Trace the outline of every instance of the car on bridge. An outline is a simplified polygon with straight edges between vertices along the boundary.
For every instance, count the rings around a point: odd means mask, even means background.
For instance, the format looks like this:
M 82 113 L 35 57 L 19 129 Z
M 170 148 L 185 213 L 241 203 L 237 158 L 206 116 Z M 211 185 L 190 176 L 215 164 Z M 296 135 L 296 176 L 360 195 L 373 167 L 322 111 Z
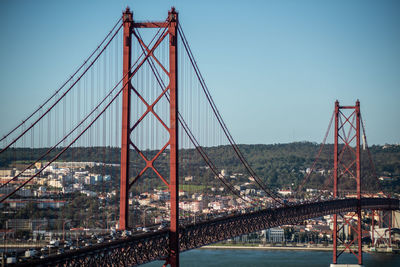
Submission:
M 9 257 L 7 257 L 6 262 L 8 264 L 12 264 L 17 263 L 17 258 L 13 256 Z
M 25 257 L 28 258 L 37 256 L 38 253 L 39 252 L 34 249 L 29 249 L 25 251 Z

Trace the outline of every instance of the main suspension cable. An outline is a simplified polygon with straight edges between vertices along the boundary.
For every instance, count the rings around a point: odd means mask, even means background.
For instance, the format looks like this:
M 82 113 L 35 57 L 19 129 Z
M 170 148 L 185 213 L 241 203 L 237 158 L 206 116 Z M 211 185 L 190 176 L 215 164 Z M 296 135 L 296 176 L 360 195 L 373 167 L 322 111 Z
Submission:
M 364 123 L 361 114 L 360 115 L 360 119 L 363 133 L 364 137 L 364 141 L 365 145 L 368 155 L 370 165 L 372 168 L 373 176 L 378 184 L 378 187 L 381 192 L 387 197 L 388 195 L 384 192 L 382 187 L 378 179 L 374 162 L 373 163 L 372 155 L 369 148 L 367 141 L 366 133 Z
M 148 58 L 150 54 L 147 54 L 141 62 L 137 66 L 134 71 L 130 75 L 129 80 L 125 82 L 121 88 L 102 110 L 85 128 L 80 134 L 65 147 L 44 166 L 36 173 L 15 189 L 3 198 L 0 200 L 0 204 L 1 203 L 13 195 L 34 178 L 40 174 L 52 163 L 56 160 L 68 149 L 95 123 L 121 93 L 125 86 L 129 84 L 132 78 Z M 112 91 L 118 86 L 129 73 L 128 71 L 114 87 Z M 159 38 L 152 50 L 154 50 L 157 45 L 156 45 L 164 35 L 164 32 Z M 132 70 L 133 66 L 129 69 Z
M 122 23 L 120 26 L 100 52 L 95 58 L 77 79 L 73 83 L 51 106 L 34 122 L 24 131 L 16 138 L 12 141 L 0 151 L 0 154 L 7 150 L 8 148 L 16 142 L 32 128 L 46 115 L 61 101 L 80 80 L 87 72 L 90 69 L 100 56 L 105 50 L 111 42 L 122 27 Z
M 86 64 L 99 49 L 108 38 L 114 30 L 119 23 L 120 23 L 122 19 L 121 17 L 106 36 L 96 48 L 89 56 L 67 80 L 53 93 L 50 97 L 46 99 L 42 105 L 41 105 L 35 110 L 19 124 L 9 132 L 3 136 L 0 140 L 0 142 L 4 140 L 5 139 L 19 128 L 26 122 L 31 118 L 43 107 L 49 102 L 66 86 L 66 84 L 70 82 L 75 76 Z
M 310 172 L 309 172 L 303 180 L 303 181 L 297 189 L 296 191 L 297 193 L 301 191 L 306 182 L 307 182 L 311 175 L 314 170 L 317 163 L 320 158 L 321 153 L 326 143 L 327 138 L 332 125 L 333 120 L 335 113 L 333 112 L 326 132 L 322 144 L 321 142 L 320 148 L 314 161 Z
M 224 184 L 226 188 L 238 197 L 244 201 L 248 203 L 248 200 L 244 198 L 238 193 L 230 182 L 225 180 L 226 179 L 221 178 L 215 165 L 211 159 L 208 156 L 199 143 L 187 124 L 184 119 L 180 112 L 178 110 L 178 120 L 197 151 L 206 163 L 217 178 Z M 165 85 L 156 67 L 152 57 L 149 57 L 149 64 L 152 71 L 156 78 L 157 82 L 162 90 L 164 91 Z M 142 39 L 139 32 L 134 31 L 133 34 L 138 40 Z M 168 97 L 169 92 L 165 92 L 165 96 L 168 102 L 170 101 L 169 96 Z M 139 40 L 139 43 L 143 53 L 145 53 L 144 47 Z M 254 206 L 256 204 L 250 203 Z
M 240 150 L 229 131 L 219 112 L 204 80 L 202 76 L 195 60 L 180 24 L 178 24 L 178 29 L 185 48 L 187 52 L 192 65 L 195 71 L 197 77 L 205 94 L 207 99 L 210 104 L 213 111 L 224 133 L 228 139 L 239 159 L 249 173 L 254 179 L 258 186 L 270 197 L 275 201 L 281 204 L 284 204 L 280 197 L 275 194 L 271 191 L 267 189 L 265 184 L 258 176 L 247 161 Z
M 211 159 L 208 156 L 199 143 L 187 124 L 184 119 L 180 112 L 178 110 L 178 119 L 181 125 L 184 130 L 197 151 L 209 167 L 214 174 L 225 186 L 230 191 L 247 203 L 248 200 L 242 197 L 234 188 L 230 182 L 225 180 L 221 178 L 215 165 Z M 156 78 L 157 82 L 162 90 L 166 87 L 156 67 L 152 57 L 149 57 L 149 64 L 152 71 Z M 139 32 L 134 32 L 135 37 L 139 40 L 141 37 Z M 169 92 L 166 92 L 165 97 L 169 103 Z M 142 43 L 139 41 L 143 54 L 145 52 Z

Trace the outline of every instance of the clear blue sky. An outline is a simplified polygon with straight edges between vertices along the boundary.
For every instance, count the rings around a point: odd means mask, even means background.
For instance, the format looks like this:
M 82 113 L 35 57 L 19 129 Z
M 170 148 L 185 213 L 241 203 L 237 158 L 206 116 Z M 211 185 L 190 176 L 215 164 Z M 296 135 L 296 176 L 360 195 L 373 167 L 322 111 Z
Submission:
M 20 1 L 2 0 L 0 4 L 0 136 L 20 121 L 61 84 L 95 47 L 121 15 L 122 10 L 129 4 L 137 20 L 164 20 L 171 5 L 179 11 L 180 20 L 198 63 L 224 119 L 238 143 L 283 143 L 297 141 L 321 142 L 333 110 L 334 102 L 337 98 L 342 104 L 351 105 L 360 98 L 369 144 L 400 143 L 400 1 L 339 0 L 333 1 L 308 0 L 244 1 L 190 1 L 186 0 L 136 1 L 43 1 Z

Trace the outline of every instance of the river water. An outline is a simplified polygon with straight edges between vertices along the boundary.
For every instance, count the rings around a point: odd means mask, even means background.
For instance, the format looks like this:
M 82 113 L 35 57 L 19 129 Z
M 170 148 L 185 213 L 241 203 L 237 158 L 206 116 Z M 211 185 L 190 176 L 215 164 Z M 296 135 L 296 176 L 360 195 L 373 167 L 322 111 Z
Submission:
M 332 261 L 332 252 L 324 251 L 303 251 L 281 250 L 262 250 L 240 249 L 198 249 L 185 252 L 180 255 L 181 266 L 186 267 L 213 267 L 222 266 L 255 267 L 268 266 L 275 267 L 318 267 L 320 266 L 329 267 Z M 363 265 L 366 267 L 392 267 L 400 266 L 400 255 L 390 254 L 377 254 L 363 253 Z M 354 255 L 347 253 L 341 255 L 339 259 L 339 263 L 352 263 L 356 265 L 357 261 Z M 142 265 L 146 267 L 161 267 L 164 262 L 158 261 Z

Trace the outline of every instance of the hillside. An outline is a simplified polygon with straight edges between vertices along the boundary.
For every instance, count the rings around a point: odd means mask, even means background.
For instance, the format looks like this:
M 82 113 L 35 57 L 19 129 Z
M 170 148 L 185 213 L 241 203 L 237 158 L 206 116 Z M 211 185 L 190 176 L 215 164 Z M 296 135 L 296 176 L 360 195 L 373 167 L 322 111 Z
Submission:
M 320 148 L 319 144 L 307 142 L 295 142 L 297 143 L 265 145 L 239 145 L 240 149 L 256 173 L 272 188 L 297 187 L 303 180 L 306 175 L 307 168 L 311 168 Z M 390 177 L 385 181 L 379 181 L 384 189 L 393 193 L 400 193 L 400 146 L 392 145 L 386 146 L 373 146 L 369 149 L 373 160 L 377 177 Z M 195 176 L 194 184 L 218 185 L 212 174 L 196 151 L 192 149 L 185 149 L 180 151 L 180 170 L 181 176 Z M 232 148 L 228 146 L 204 148 L 219 170 L 225 169 L 227 177 L 233 176 L 241 182 L 248 181 L 249 176 L 238 160 Z M 63 161 L 85 161 L 96 162 L 119 163 L 119 148 L 101 147 L 84 148 L 80 147 L 70 150 L 58 160 Z M 22 166 L 43 154 L 47 149 L 43 148 L 39 149 L 15 148 L 0 155 L 0 168 L 5 169 Z M 333 144 L 324 146 L 315 168 L 318 172 L 314 172 L 306 184 L 307 187 L 322 188 L 324 183 L 329 176 L 329 172 L 333 169 Z M 362 158 L 364 189 L 376 186 L 376 179 L 369 158 L 368 151 L 362 151 Z M 167 174 L 169 158 L 168 150 L 157 159 L 155 164 L 161 173 Z M 144 162 L 134 150 L 131 154 L 132 169 L 138 169 L 144 166 Z M 354 188 L 354 181 L 348 180 L 343 182 L 345 187 Z M 147 158 L 152 158 L 157 152 L 145 150 L 144 153 Z M 155 179 L 155 185 L 160 185 L 152 172 L 146 172 L 146 177 Z M 60 152 L 62 148 L 57 149 L 43 160 L 45 161 Z M 113 170 L 114 176 L 118 180 L 118 171 Z

